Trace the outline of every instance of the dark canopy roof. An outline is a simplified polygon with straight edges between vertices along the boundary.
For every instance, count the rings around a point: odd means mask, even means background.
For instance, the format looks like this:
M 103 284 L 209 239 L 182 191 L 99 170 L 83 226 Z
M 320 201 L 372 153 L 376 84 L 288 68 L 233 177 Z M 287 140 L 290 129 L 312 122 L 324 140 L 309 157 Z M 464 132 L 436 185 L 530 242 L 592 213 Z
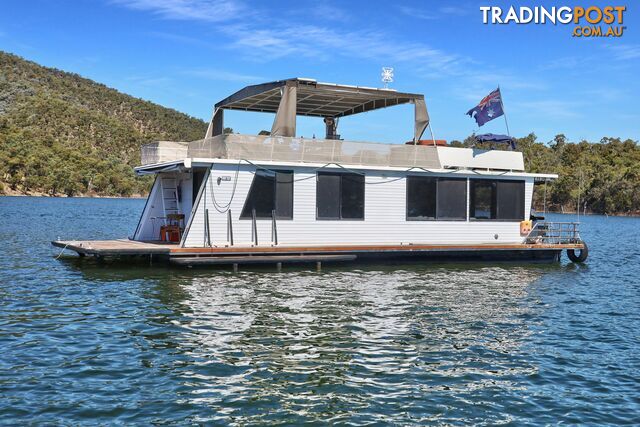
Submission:
M 402 104 L 412 103 L 416 100 L 423 100 L 424 96 L 420 94 L 401 93 L 390 89 L 379 89 L 317 82 L 311 79 L 294 78 L 261 84 L 248 86 L 217 103 L 214 107 L 224 109 L 277 113 L 282 95 L 281 88 L 285 86 L 297 86 L 296 114 L 303 116 L 330 117 L 340 117 L 392 106 Z

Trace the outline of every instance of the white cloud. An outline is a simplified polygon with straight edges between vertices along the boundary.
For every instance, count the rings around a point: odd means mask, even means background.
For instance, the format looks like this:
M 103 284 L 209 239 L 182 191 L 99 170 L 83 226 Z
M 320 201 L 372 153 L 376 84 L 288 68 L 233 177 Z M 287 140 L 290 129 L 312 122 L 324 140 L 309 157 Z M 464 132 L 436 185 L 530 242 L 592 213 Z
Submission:
M 151 87 L 166 86 L 173 81 L 169 77 L 138 76 L 130 76 L 125 79 L 131 82 L 136 85 L 141 86 Z
M 470 14 L 472 9 L 470 7 L 466 8 L 455 6 L 446 6 L 435 9 L 426 7 L 419 8 L 407 6 L 401 6 L 397 9 L 403 14 L 415 18 L 425 20 L 435 20 L 445 18 L 446 15 L 463 16 Z
M 439 8 L 439 11 L 444 14 L 452 15 L 461 16 L 467 15 L 471 13 L 472 7 L 447 6 Z M 472 9 L 474 10 L 478 10 L 477 7 L 476 9 Z
M 620 60 L 628 60 L 640 58 L 640 45 L 634 45 L 623 44 L 619 45 L 609 45 L 608 47 L 613 53 L 615 59 Z
M 567 56 L 561 58 L 557 58 L 541 64 L 537 67 L 542 71 L 554 70 L 565 69 L 575 69 L 582 66 L 591 60 L 591 57 Z M 584 71 L 581 68 L 580 71 Z
M 249 10 L 237 0 L 110 0 L 114 3 L 131 9 L 147 11 L 166 19 L 221 22 L 215 29 L 228 36 L 233 41 L 226 47 L 239 51 L 249 59 L 265 62 L 271 60 L 294 56 L 325 60 L 337 55 L 395 63 L 404 62 L 414 64 L 417 71 L 426 77 L 438 77 L 466 74 L 465 66 L 474 62 L 469 58 L 440 50 L 419 42 L 400 40 L 394 40 L 378 28 L 363 29 L 355 31 L 341 29 L 335 26 L 325 27 L 314 24 L 306 25 L 275 17 L 267 18 L 266 12 L 258 10 Z M 151 35 L 175 41 L 193 44 L 208 44 L 188 36 L 156 32 Z M 334 19 L 348 19 L 348 15 L 339 9 L 324 3 L 316 13 L 332 15 Z
M 575 102 L 549 99 L 551 100 L 523 101 L 516 101 L 511 104 L 514 110 L 522 112 L 522 114 L 527 114 L 533 117 L 541 117 L 554 119 L 563 118 L 576 118 L 581 116 L 578 112 L 581 106 L 580 104 Z
M 624 98 L 626 93 L 621 90 L 609 87 L 601 87 L 599 88 L 595 88 L 582 91 L 583 95 L 587 96 L 588 98 L 597 99 L 609 102 L 616 102 Z
M 228 21 L 237 18 L 246 12 L 245 6 L 241 3 L 235 0 L 112 0 L 113 3 L 135 10 L 149 11 L 163 18 L 181 20 L 194 20 L 208 22 L 219 22 Z
M 412 63 L 418 71 L 422 70 L 423 74 L 431 72 L 439 77 L 465 73 L 465 65 L 473 62 L 468 58 L 439 50 L 422 43 L 394 40 L 377 30 L 343 31 L 336 29 L 311 25 L 274 26 L 270 28 L 256 29 L 243 25 L 241 26 L 228 26 L 223 30 L 234 40 L 232 48 L 240 49 L 247 53 L 248 57 L 263 61 L 278 59 L 289 56 L 300 56 L 322 60 L 336 55 L 381 61 L 391 64 L 401 62 Z
M 182 74 L 205 79 L 217 81 L 244 82 L 264 81 L 266 79 L 259 76 L 236 73 L 218 69 L 192 69 L 181 72 Z
M 351 20 L 351 16 L 343 9 L 326 3 L 318 3 L 311 8 L 310 13 L 316 18 L 324 20 L 334 21 L 339 22 L 347 22 Z M 310 12 L 306 9 L 298 12 L 298 14 L 306 14 Z
M 154 31 L 147 33 L 151 36 L 155 37 L 174 42 L 189 44 L 198 45 L 204 45 L 208 44 L 197 38 L 171 33 Z
M 247 61 L 266 62 L 293 57 L 327 61 L 339 56 L 369 60 L 390 65 L 410 64 L 416 75 L 423 78 L 434 79 L 457 77 L 454 87 L 462 88 L 469 93 L 482 93 L 498 82 L 513 89 L 544 89 L 540 82 L 515 77 L 504 70 L 494 70 L 469 57 L 439 49 L 418 41 L 412 41 L 390 35 L 388 31 L 373 27 L 352 29 L 353 25 L 342 27 L 336 25 L 324 26 L 301 23 L 295 20 L 272 16 L 265 10 L 253 10 L 251 19 L 241 12 L 244 5 L 227 0 L 133 0 L 127 7 L 149 11 L 167 19 L 181 19 L 200 20 L 213 19 L 213 12 L 208 10 L 221 4 L 226 12 L 222 15 L 235 20 L 221 23 L 214 28 L 231 41 L 224 43 L 219 41 L 214 44 L 187 36 L 165 33 L 152 33 L 152 35 L 179 42 L 204 45 L 211 48 L 225 48 L 243 56 Z M 258 80 L 257 76 L 227 75 L 216 70 L 209 77 L 231 81 L 251 81 Z M 436 14 L 462 14 L 466 9 L 447 6 L 435 10 Z M 406 14 L 430 13 L 401 6 L 400 11 Z M 323 13 L 336 14 L 332 6 L 326 5 Z M 124 6 L 124 0 L 113 0 Z
M 437 14 L 423 9 L 415 8 L 407 6 L 400 6 L 399 11 L 404 14 L 411 17 L 424 20 L 433 20 L 438 19 Z

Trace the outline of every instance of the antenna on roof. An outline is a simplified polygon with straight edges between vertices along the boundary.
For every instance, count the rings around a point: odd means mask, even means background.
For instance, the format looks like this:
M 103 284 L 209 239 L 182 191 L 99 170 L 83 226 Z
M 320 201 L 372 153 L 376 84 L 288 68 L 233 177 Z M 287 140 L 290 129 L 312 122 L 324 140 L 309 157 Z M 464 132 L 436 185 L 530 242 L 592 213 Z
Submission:
M 384 88 L 386 89 L 388 88 L 388 84 L 393 82 L 394 80 L 394 68 L 392 67 L 382 67 L 381 79 L 384 84 Z

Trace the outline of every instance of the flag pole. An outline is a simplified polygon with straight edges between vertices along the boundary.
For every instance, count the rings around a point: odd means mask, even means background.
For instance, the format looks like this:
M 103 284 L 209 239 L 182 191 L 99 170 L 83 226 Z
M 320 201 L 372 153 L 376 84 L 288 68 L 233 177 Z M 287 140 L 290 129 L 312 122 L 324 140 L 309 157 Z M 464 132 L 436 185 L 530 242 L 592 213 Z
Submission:
M 510 134 L 506 113 L 503 103 L 502 95 L 500 91 L 500 87 L 498 84 L 498 90 L 500 93 L 500 100 L 501 106 L 503 113 L 504 118 L 508 136 L 512 136 Z

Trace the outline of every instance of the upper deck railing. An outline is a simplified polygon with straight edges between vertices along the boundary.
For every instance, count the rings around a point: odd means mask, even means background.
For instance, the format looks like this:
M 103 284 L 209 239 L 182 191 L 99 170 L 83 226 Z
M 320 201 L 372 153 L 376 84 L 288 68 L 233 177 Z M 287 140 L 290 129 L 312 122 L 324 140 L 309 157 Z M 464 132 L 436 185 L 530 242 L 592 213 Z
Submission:
M 335 163 L 355 165 L 386 166 L 413 166 L 431 168 L 439 168 L 440 164 L 435 147 L 398 144 L 388 144 L 307 138 L 255 136 L 231 134 L 224 136 L 224 142 L 202 140 L 189 143 L 189 157 L 196 158 L 215 158 L 220 157 L 232 159 L 241 159 L 311 163 Z
M 260 136 L 236 134 L 226 134 L 187 143 L 162 141 L 144 145 L 142 151 L 142 165 L 148 165 L 189 158 L 194 159 L 229 159 L 280 162 L 328 164 L 330 163 L 379 167 L 412 167 L 433 169 L 452 168 L 473 168 L 520 171 L 524 169 L 523 165 L 522 154 L 518 152 L 493 150 L 487 151 L 468 148 L 440 147 L 425 145 L 390 144 L 309 138 Z

